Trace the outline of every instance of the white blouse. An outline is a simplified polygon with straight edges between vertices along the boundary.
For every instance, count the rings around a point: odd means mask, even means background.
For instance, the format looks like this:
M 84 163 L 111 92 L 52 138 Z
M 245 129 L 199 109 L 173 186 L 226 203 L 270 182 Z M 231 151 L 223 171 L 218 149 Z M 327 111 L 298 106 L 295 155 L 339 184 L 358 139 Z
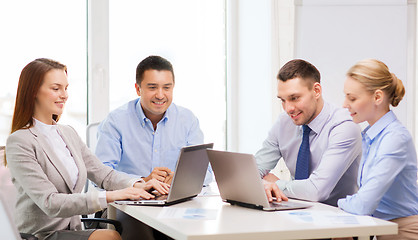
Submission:
M 55 122 L 51 125 L 46 124 L 34 118 L 34 127 L 45 136 L 48 142 L 53 148 L 54 151 L 58 158 L 62 163 L 65 167 L 71 179 L 72 183 L 72 187 L 74 188 L 76 183 L 78 179 L 78 175 L 79 171 L 77 166 L 70 152 L 60 134 L 58 130 Z M 94 201 L 96 202 L 95 204 L 99 205 L 103 210 L 107 206 L 106 191 L 98 191 L 98 194 Z
M 65 167 L 71 179 L 72 183 L 73 189 L 78 179 L 78 175 L 79 171 L 77 166 L 67 146 L 58 131 L 57 126 L 55 122 L 51 125 L 46 124 L 34 118 L 34 127 L 45 136 L 50 146 L 53 146 L 53 149 L 58 158 L 62 163 Z

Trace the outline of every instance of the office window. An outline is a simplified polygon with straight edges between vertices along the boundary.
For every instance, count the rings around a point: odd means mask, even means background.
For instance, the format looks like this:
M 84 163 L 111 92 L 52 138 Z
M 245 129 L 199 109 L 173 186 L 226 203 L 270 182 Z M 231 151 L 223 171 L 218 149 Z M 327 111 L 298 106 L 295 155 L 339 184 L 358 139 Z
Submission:
M 17 0 L 15 1 L 1 1 L 0 6 L 0 19 L 2 35 L 0 39 L 0 51 L 1 55 L 0 62 L 1 69 L 0 74 L 1 89 L 0 94 L 0 145 L 4 145 L 10 132 L 13 111 L 18 81 L 20 73 L 24 66 L 34 59 L 43 57 L 56 60 L 68 66 L 69 92 L 69 99 L 60 123 L 69 124 L 75 128 L 83 138 L 86 121 L 86 28 L 86 1 L 80 1 L 64 0 L 60 1 L 50 0 L 35 1 L 29 0 Z
M 109 1 L 109 40 L 110 68 L 109 72 L 110 80 L 110 111 L 137 97 L 134 86 L 136 67 L 141 60 L 150 55 L 160 55 L 169 60 L 173 65 L 176 78 L 173 103 L 190 109 L 199 119 L 201 128 L 204 133 L 206 142 L 214 142 L 217 149 L 225 149 L 226 98 L 225 93 L 225 0 L 208 1 L 200 0 L 186 0 L 176 1 L 166 0 L 150 1 L 122 0 L 122 1 Z

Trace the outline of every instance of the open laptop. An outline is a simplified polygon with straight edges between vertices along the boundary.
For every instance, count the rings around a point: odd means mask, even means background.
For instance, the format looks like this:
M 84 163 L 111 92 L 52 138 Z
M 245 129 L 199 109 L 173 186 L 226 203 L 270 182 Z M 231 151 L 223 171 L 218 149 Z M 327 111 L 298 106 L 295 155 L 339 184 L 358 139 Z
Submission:
M 311 204 L 292 201 L 275 202 L 269 203 L 267 198 L 261 178 L 257 168 L 255 159 L 253 155 L 249 154 L 213 150 L 208 149 L 207 152 L 211 166 L 214 172 L 216 181 L 220 192 L 221 198 L 225 201 L 235 205 L 259 209 L 267 211 L 285 210 L 306 208 L 312 206 Z
M 122 201 L 115 201 L 115 203 L 120 204 L 134 205 L 163 206 L 170 205 L 188 200 L 196 196 L 201 192 L 209 163 L 207 155 L 206 149 L 213 148 L 213 142 L 208 144 L 203 144 L 183 147 L 180 152 L 173 178 L 168 195 L 158 195 L 153 199 L 128 200 Z
M 0 193 L 0 224 L 1 228 L 0 235 L 0 239 L 21 240 L 20 234 L 18 232 L 17 227 L 16 227 L 10 212 L 4 200 L 2 195 Z

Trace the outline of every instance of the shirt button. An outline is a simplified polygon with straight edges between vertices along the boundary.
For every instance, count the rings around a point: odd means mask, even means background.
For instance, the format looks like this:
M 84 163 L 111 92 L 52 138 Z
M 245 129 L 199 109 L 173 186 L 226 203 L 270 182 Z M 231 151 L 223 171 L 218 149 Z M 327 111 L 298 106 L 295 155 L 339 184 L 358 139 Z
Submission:
M 154 150 L 154 152 L 157 152 L 157 150 Z

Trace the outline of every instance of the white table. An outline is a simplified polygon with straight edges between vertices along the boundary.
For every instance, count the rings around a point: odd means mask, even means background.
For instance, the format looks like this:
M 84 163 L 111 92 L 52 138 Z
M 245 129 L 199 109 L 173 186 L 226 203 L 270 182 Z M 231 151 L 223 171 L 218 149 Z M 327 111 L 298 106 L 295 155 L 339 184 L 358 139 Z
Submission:
M 220 239 L 304 239 L 327 238 L 358 236 L 362 240 L 369 240 L 369 236 L 374 235 L 397 234 L 397 224 L 390 222 L 374 218 L 364 217 L 362 218 L 369 218 L 368 224 L 364 225 L 358 224 L 315 224 L 299 221 L 295 216 L 291 216 L 289 211 L 267 212 L 235 206 L 222 202 L 220 196 L 199 196 L 191 200 L 170 206 L 169 208 L 183 208 L 216 209 L 216 219 L 210 220 L 175 218 L 160 218 L 159 215 L 163 209 L 162 207 L 152 207 L 119 205 L 113 203 L 109 205 L 109 218 L 115 219 L 117 209 L 133 217 L 175 239 L 183 240 Z M 317 214 L 322 212 L 333 213 L 337 213 L 342 215 L 346 214 L 340 209 L 320 203 L 314 203 L 313 207 L 302 210 L 290 210 L 293 214 L 299 212 Z

